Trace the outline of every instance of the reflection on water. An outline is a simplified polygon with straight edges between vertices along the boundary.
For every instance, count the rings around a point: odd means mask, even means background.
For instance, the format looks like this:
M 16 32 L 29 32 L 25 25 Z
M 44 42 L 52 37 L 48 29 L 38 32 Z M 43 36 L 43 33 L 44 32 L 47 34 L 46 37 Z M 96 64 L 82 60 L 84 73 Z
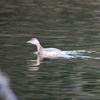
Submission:
M 97 72 L 97 71 L 99 67 L 99 60 L 97 64 L 93 64 L 96 62 L 94 60 L 88 59 L 89 60 L 82 59 L 78 59 L 74 58 L 76 59 L 65 59 L 67 60 L 58 59 L 54 60 L 54 59 L 50 61 L 43 60 L 42 66 L 37 66 L 38 68 L 40 67 L 40 69 L 36 71 L 30 69 L 28 72 L 27 77 L 32 80 L 31 81 L 32 83 L 28 86 L 30 91 L 33 91 L 34 93 L 33 95 L 38 99 L 42 98 L 43 99 L 47 98 L 58 99 L 65 99 L 72 100 L 70 99 L 80 100 L 80 98 L 84 100 L 87 100 L 87 98 L 91 100 L 95 100 L 95 95 L 97 99 L 98 100 L 99 100 L 99 93 L 97 88 L 99 87 L 99 72 Z M 27 66 L 32 68 L 34 67 L 34 63 L 33 65 Z M 30 83 L 30 80 L 28 80 L 29 81 Z M 95 65 L 95 69 L 94 67 Z M 96 90 L 96 94 L 95 92 Z M 31 86 L 32 85 L 34 86 Z M 32 98 L 32 95 L 31 96 Z
M 84 56 L 84 53 L 87 53 L 90 54 L 90 53 L 94 53 L 94 52 L 96 53 L 96 51 L 90 50 L 88 52 L 87 50 L 73 50 L 73 51 L 62 51 L 65 52 L 67 54 L 57 55 L 57 56 L 40 55 L 40 54 L 38 54 L 38 52 L 34 52 L 34 54 L 37 54 L 37 59 L 36 60 L 29 60 L 27 61 L 28 62 L 27 64 L 28 64 L 28 68 L 29 68 L 29 70 L 31 70 L 31 71 L 38 71 L 39 70 L 39 67 L 36 67 L 36 66 L 39 66 L 41 63 L 46 63 L 46 62 L 42 61 L 44 58 L 49 58 L 49 59 L 66 59 L 67 60 L 67 59 L 72 59 L 72 58 L 82 58 L 82 59 L 88 59 L 91 58 L 91 59 L 98 59 L 99 60 L 100 58 L 99 57 Z M 35 67 L 34 67 L 35 66 Z

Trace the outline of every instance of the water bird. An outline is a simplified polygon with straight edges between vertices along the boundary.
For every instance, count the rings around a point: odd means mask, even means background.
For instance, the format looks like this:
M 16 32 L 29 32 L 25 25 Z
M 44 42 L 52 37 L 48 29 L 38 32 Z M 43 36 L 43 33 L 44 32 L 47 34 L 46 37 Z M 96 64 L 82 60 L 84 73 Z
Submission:
M 65 54 L 65 52 L 60 50 L 61 49 L 53 48 L 43 48 L 37 38 L 33 38 L 30 40 L 26 42 L 29 43 L 33 44 L 37 46 L 37 52 L 42 55 L 52 56 L 56 56 L 60 55 Z
M 95 57 L 85 56 L 82 54 L 86 52 L 89 53 L 96 52 L 92 50 L 86 51 L 88 50 L 77 50 L 67 51 L 63 51 L 59 49 L 55 48 L 43 48 L 37 38 L 33 38 L 30 40 L 26 42 L 29 43 L 33 44 L 37 46 L 37 53 L 35 54 L 39 54 L 40 59 L 39 57 L 39 59 L 42 60 L 44 58 L 51 58 L 49 59 L 62 58 L 68 59 L 75 58 L 79 58 L 77 57 L 82 58 L 84 59 L 87 58 L 89 59 L 90 58 L 96 59 L 100 59 L 99 57 Z

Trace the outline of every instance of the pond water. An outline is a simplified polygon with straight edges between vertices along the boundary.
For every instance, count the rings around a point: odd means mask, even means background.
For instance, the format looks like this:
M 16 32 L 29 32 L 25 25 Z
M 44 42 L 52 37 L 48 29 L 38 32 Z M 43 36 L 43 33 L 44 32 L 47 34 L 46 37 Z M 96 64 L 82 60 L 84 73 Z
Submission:
M 100 43 L 100 15 L 99 17 L 100 11 L 100 4 L 99 0 L 82 0 L 84 1 L 76 0 L 47 0 L 49 1 L 43 0 L 14 0 L 4 0 L 0 2 L 0 59 L 0 67 L 2 71 L 7 74 L 10 80 L 10 85 L 13 91 L 19 100 L 88 100 L 100 100 Z M 51 47 L 55 47 L 67 52 L 67 56 L 65 56 L 54 59 L 44 57 L 44 59 L 40 60 L 39 55 L 33 54 L 36 50 L 36 46 L 28 44 L 27 45 L 27 41 L 34 37 L 38 38 L 42 46 L 46 48 Z

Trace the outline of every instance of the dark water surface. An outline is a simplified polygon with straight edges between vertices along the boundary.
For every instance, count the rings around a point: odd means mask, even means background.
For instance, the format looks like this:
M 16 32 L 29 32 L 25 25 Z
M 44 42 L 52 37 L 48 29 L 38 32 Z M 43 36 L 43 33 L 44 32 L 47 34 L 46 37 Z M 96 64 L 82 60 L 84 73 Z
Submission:
M 76 0 L 55 0 L 57 1 L 51 0 L 12 0 L 2 0 L 0 3 L 0 66 L 1 70 L 7 74 L 10 79 L 10 85 L 14 92 L 20 100 L 100 100 L 100 59 L 95 59 L 100 57 L 100 0 L 82 0 L 84 1 Z M 34 37 L 38 38 L 41 43 L 43 47 L 53 47 L 58 48 L 65 51 L 81 50 L 85 50 L 87 52 L 82 53 L 81 56 L 88 56 L 92 58 L 82 58 L 80 57 L 68 59 L 50 59 L 44 58 L 41 62 L 34 61 L 38 57 L 32 52 L 36 51 L 36 46 L 31 45 L 27 44 L 27 41 Z M 37 63 L 37 67 L 33 65 Z

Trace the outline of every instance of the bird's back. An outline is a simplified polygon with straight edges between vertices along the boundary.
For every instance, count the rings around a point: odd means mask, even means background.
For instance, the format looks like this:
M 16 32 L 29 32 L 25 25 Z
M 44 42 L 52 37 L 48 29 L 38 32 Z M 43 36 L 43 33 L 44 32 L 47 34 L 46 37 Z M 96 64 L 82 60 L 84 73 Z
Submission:
M 40 54 L 52 56 L 61 55 L 62 53 L 62 51 L 56 48 L 44 48 L 40 50 Z

